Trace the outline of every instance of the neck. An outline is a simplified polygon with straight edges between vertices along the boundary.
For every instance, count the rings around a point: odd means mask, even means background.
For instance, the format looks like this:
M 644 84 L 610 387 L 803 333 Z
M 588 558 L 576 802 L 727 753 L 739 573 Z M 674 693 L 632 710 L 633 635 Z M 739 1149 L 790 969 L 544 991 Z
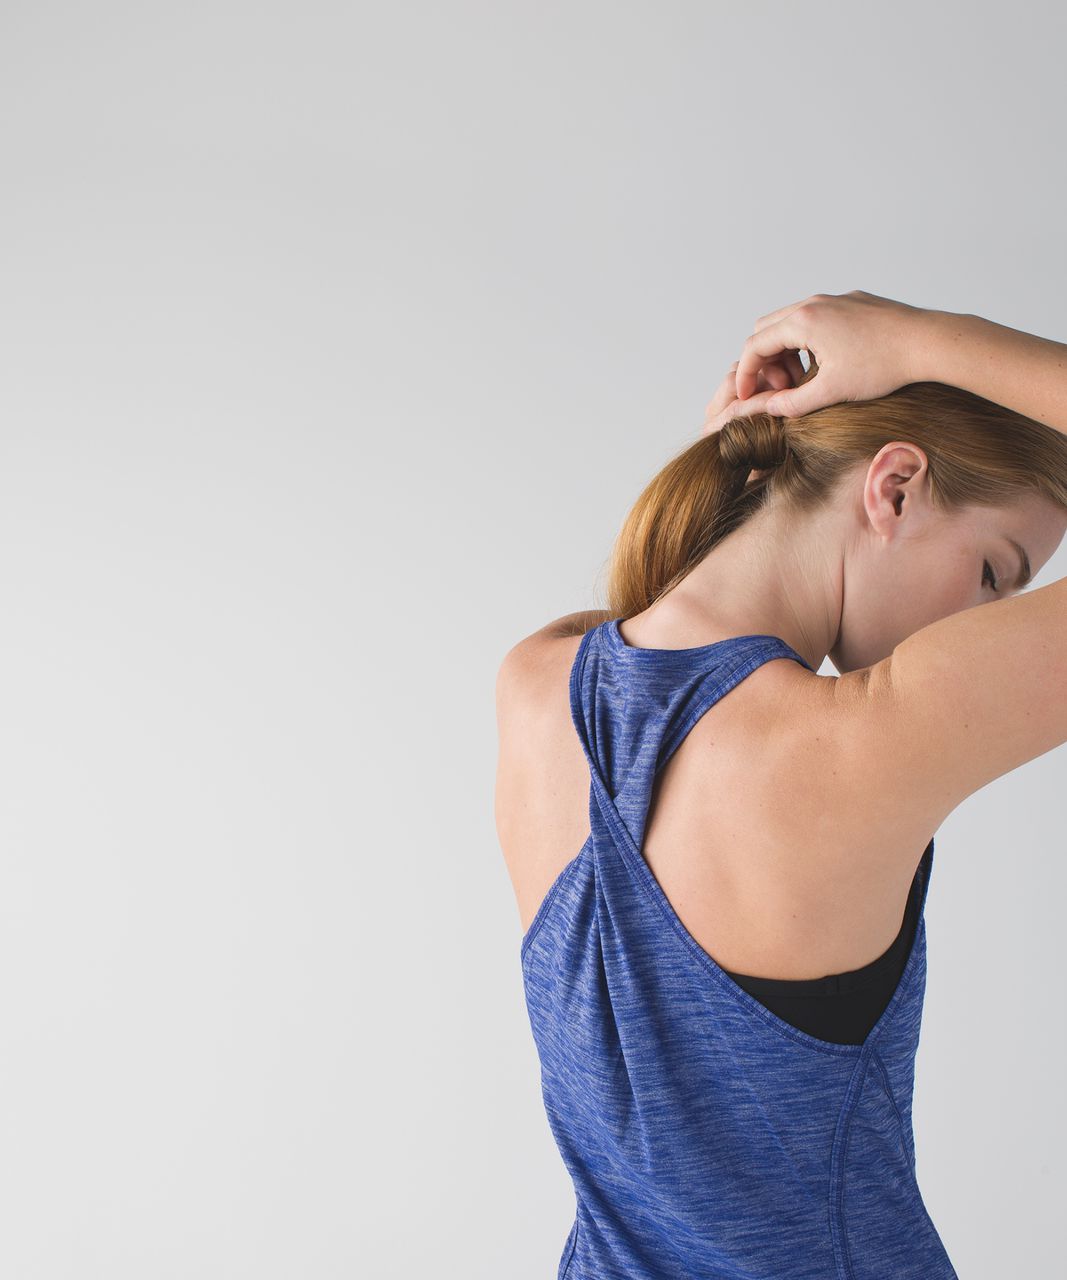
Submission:
M 816 672 L 837 641 L 843 601 L 843 539 L 838 511 L 825 509 L 809 514 L 781 510 L 773 503 L 757 512 L 716 545 L 681 583 L 652 607 L 655 613 L 687 635 L 714 632 L 726 636 L 763 633 L 778 636 L 798 652 Z

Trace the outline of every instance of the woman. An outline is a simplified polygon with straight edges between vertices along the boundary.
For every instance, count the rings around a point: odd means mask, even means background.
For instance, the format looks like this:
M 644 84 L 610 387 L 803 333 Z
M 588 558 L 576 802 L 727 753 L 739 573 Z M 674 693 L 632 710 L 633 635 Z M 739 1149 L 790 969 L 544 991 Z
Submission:
M 763 318 L 711 404 L 704 432 L 649 483 L 625 521 L 612 555 L 607 612 L 569 615 L 511 649 L 498 672 L 497 825 L 524 927 L 520 956 L 549 1122 L 576 1189 L 576 1215 L 559 1261 L 559 1280 L 657 1280 L 661 1277 L 886 1280 L 956 1276 L 916 1184 L 911 1099 L 925 979 L 925 908 L 937 827 L 962 800 L 991 781 L 1067 740 L 1067 578 L 1019 595 L 1055 551 L 1067 529 L 1067 347 L 966 315 L 932 312 L 860 292 L 817 296 Z M 840 675 L 816 674 L 828 655 Z

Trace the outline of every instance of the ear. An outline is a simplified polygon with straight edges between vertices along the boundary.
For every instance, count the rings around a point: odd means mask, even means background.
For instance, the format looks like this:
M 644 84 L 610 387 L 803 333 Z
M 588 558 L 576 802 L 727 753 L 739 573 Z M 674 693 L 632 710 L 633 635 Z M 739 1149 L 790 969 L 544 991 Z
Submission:
M 913 520 L 931 512 L 928 459 L 921 447 L 909 442 L 893 441 L 883 446 L 872 460 L 868 468 L 863 493 L 865 510 L 873 528 L 880 534 L 887 537 L 893 536 L 903 519 Z

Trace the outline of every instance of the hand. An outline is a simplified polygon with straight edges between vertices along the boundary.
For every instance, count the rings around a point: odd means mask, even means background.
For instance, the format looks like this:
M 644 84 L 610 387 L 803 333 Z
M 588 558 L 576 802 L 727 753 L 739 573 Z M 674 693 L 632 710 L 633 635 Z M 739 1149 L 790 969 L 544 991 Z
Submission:
M 736 360 L 705 409 L 705 420 L 701 435 L 705 436 L 719 430 L 733 417 L 750 415 L 759 412 L 776 391 L 791 387 L 803 379 L 805 372 L 797 351 L 790 351 L 760 367 L 757 376 L 757 393 L 743 402 L 736 396 L 736 372 L 740 362 Z
M 858 290 L 841 295 L 817 294 L 759 318 L 732 373 L 738 405 L 729 416 L 765 411 L 780 416 L 797 417 L 834 403 L 877 399 L 914 380 L 913 366 L 919 341 L 920 318 L 930 315 L 923 309 Z M 768 392 L 760 384 L 760 375 L 768 366 L 794 368 L 789 362 L 801 349 L 808 350 L 817 368 L 813 377 Z

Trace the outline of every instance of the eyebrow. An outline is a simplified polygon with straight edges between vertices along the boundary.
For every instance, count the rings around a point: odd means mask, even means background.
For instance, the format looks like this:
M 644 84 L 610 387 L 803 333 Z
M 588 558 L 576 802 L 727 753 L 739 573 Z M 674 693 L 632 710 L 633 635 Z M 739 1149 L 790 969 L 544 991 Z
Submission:
M 1016 589 L 1020 590 L 1029 584 L 1032 578 L 1030 561 L 1026 551 L 1018 542 L 1011 538 L 1004 539 L 1011 545 L 1018 555 L 1021 563 L 1020 574 L 1016 581 Z

